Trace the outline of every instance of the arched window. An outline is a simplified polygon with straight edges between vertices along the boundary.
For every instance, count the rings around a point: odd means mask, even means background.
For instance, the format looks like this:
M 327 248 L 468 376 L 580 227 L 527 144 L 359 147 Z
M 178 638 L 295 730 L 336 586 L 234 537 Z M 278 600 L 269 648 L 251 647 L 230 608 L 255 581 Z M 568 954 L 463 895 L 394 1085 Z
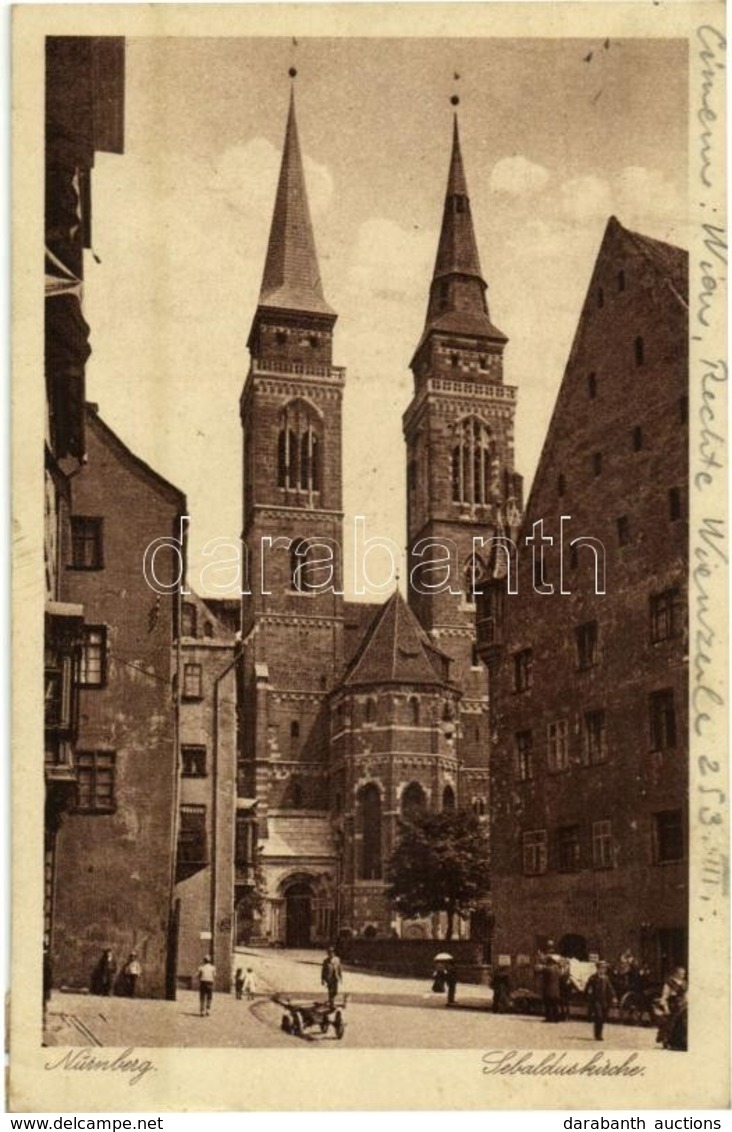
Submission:
M 472 555 L 466 562 L 463 569 L 463 576 L 464 582 L 463 589 L 466 602 L 472 605 L 476 604 L 476 595 L 481 592 L 481 584 L 484 578 L 485 572 L 485 567 L 481 558 L 477 555 Z
M 360 836 L 360 851 L 358 863 L 358 872 L 361 879 L 372 880 L 382 879 L 381 816 L 381 796 L 378 788 L 374 783 L 370 783 L 360 789 L 357 796 L 356 815 L 356 831 Z
M 418 697 L 412 696 L 409 700 L 409 717 L 412 724 L 416 726 L 420 724 L 420 705 Z
M 455 793 L 453 789 L 449 784 L 444 787 L 442 798 L 442 807 L 443 811 L 454 812 L 456 807 Z
M 479 419 L 470 417 L 458 422 L 453 428 L 453 443 L 450 455 L 450 469 L 453 501 L 464 504 L 486 504 L 490 502 L 494 478 L 497 471 L 497 465 L 491 440 L 491 434 L 487 425 Z
M 408 785 L 402 795 L 401 806 L 403 819 L 407 821 L 412 821 L 422 813 L 426 807 L 426 798 L 423 788 L 418 783 L 414 782 Z
M 374 723 L 376 719 L 376 701 L 370 697 L 366 700 L 365 709 L 365 722 L 370 723 Z
M 321 491 L 322 452 L 321 447 L 322 423 L 315 407 L 300 398 L 286 404 L 281 411 L 277 445 L 277 486 L 286 490 L 311 493 Z

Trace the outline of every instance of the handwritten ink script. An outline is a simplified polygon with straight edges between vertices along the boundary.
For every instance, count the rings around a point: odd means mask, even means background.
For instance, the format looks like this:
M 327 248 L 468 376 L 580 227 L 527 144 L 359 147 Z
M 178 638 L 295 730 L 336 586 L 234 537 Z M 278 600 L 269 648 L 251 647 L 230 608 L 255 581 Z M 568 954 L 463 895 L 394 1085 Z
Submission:
M 567 1051 L 553 1052 L 537 1055 L 534 1051 L 490 1050 L 482 1055 L 482 1073 L 491 1076 L 574 1076 L 594 1078 L 621 1077 L 639 1077 L 645 1074 L 645 1066 L 639 1061 L 637 1052 L 630 1053 L 623 1059 L 598 1052 L 588 1057 L 573 1061 Z
M 86 1072 L 119 1073 L 129 1075 L 128 1084 L 132 1086 L 137 1084 L 149 1073 L 158 1071 L 151 1060 L 136 1057 L 134 1047 L 129 1047 L 115 1057 L 99 1057 L 86 1048 L 68 1050 L 58 1060 L 46 1062 L 44 1068 L 48 1071 L 52 1071 L 65 1069 Z
M 698 92 L 696 117 L 701 129 L 698 141 L 698 211 L 695 299 L 691 303 L 691 369 L 696 416 L 691 448 L 692 525 L 691 530 L 690 654 L 692 730 L 701 747 L 696 757 L 697 783 L 697 814 L 702 846 L 699 920 L 716 917 L 728 886 L 728 863 L 724 830 L 727 808 L 724 756 L 727 704 L 724 672 L 726 619 L 722 616 L 728 560 L 728 536 L 726 526 L 726 411 L 728 370 L 726 360 L 719 356 L 719 343 L 724 340 L 726 275 L 728 258 L 727 230 L 721 221 L 724 214 L 724 132 L 718 124 L 723 120 L 723 74 L 726 69 L 726 38 L 716 27 L 707 24 L 696 29 Z

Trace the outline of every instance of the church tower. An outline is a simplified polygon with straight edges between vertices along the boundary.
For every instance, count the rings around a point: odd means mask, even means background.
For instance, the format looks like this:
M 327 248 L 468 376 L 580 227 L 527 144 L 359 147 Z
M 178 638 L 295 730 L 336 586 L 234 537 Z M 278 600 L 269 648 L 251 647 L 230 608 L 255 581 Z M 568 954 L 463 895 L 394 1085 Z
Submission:
M 243 539 L 247 566 L 247 591 L 243 598 L 240 705 L 241 733 L 239 779 L 240 809 L 245 812 L 245 799 L 257 799 L 257 840 L 264 846 L 262 858 L 269 902 L 264 931 L 294 946 L 329 939 L 333 901 L 333 851 L 328 813 L 329 710 L 325 698 L 343 671 L 341 410 L 345 371 L 332 365 L 333 329 L 337 315 L 324 298 L 306 190 L 292 91 L 282 161 L 259 300 L 248 340 L 251 361 L 240 404 L 244 451 Z
M 503 352 L 508 338 L 491 322 L 474 230 L 456 117 L 442 223 L 424 330 L 413 357 L 414 396 L 402 420 L 407 447 L 408 548 L 410 568 L 409 604 L 437 647 L 452 658 L 451 679 L 463 689 L 457 747 L 461 765 L 460 804 L 484 813 L 487 802 L 487 776 L 489 741 L 487 673 L 475 653 L 476 589 L 501 566 L 502 553 L 491 549 L 490 538 L 511 534 L 519 518 L 521 481 L 513 472 L 513 427 L 516 389 L 503 383 Z

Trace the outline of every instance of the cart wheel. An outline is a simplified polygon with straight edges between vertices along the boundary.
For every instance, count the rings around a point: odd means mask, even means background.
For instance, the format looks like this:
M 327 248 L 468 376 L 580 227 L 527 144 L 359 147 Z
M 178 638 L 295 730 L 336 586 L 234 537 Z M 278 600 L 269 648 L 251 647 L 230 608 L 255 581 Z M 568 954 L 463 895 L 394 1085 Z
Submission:
M 289 1014 L 282 1015 L 281 1028 L 284 1032 L 288 1034 L 292 1032 L 292 1020 Z
M 342 1039 L 344 1035 L 345 1027 L 342 1015 L 340 1011 L 336 1011 L 334 1022 L 333 1024 L 337 1039 Z
M 620 1013 L 622 1024 L 633 1026 L 642 1024 L 644 1012 L 644 1005 L 637 995 L 632 992 L 628 992 L 622 997 L 620 1005 Z
M 294 1013 L 292 1017 L 292 1033 L 298 1036 L 302 1036 L 302 1024 L 300 1016 L 298 1013 Z

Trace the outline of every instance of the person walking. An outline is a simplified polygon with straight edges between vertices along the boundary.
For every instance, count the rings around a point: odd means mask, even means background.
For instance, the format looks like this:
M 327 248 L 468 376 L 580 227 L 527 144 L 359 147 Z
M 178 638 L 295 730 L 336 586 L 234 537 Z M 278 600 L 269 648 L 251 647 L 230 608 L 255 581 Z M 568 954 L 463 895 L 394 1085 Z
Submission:
M 139 982 L 142 972 L 142 968 L 137 956 L 137 952 L 133 951 L 129 955 L 127 962 L 123 970 L 123 974 L 125 981 L 125 986 L 128 996 L 134 998 L 137 994 Z
M 216 972 L 210 956 L 207 954 L 198 970 L 200 1013 L 201 1016 L 210 1015 L 212 1003 L 214 981 Z
M 321 984 L 327 988 L 329 1006 L 332 1008 L 335 1002 L 335 998 L 338 992 L 339 986 L 342 981 L 342 968 L 340 960 L 336 954 L 333 947 L 329 947 L 327 951 L 327 955 L 323 962 L 321 970 Z
M 456 992 L 457 980 L 457 975 L 454 961 L 450 961 L 446 966 L 445 982 L 447 990 L 447 1000 L 446 1005 L 450 1006 L 454 1005 Z
M 657 1015 L 659 1023 L 656 1041 L 666 1048 L 671 1048 L 670 1035 L 678 1014 L 683 1010 L 687 1003 L 688 987 L 685 967 L 676 967 L 666 981 L 663 986 L 661 995 L 656 1004 Z
M 243 995 L 244 981 L 243 968 L 237 968 L 235 974 L 235 978 L 234 982 L 235 986 L 235 995 L 237 1000 L 241 1000 Z
M 553 955 L 548 954 L 542 969 L 542 995 L 544 1004 L 545 1022 L 557 1024 L 560 1020 L 560 968 Z
M 615 999 L 613 988 L 608 975 L 608 966 L 606 962 L 600 960 L 596 966 L 596 971 L 588 980 L 586 987 L 586 993 L 589 1005 L 590 1017 L 593 1023 L 594 1037 L 596 1041 L 603 1041 L 603 1028 Z

